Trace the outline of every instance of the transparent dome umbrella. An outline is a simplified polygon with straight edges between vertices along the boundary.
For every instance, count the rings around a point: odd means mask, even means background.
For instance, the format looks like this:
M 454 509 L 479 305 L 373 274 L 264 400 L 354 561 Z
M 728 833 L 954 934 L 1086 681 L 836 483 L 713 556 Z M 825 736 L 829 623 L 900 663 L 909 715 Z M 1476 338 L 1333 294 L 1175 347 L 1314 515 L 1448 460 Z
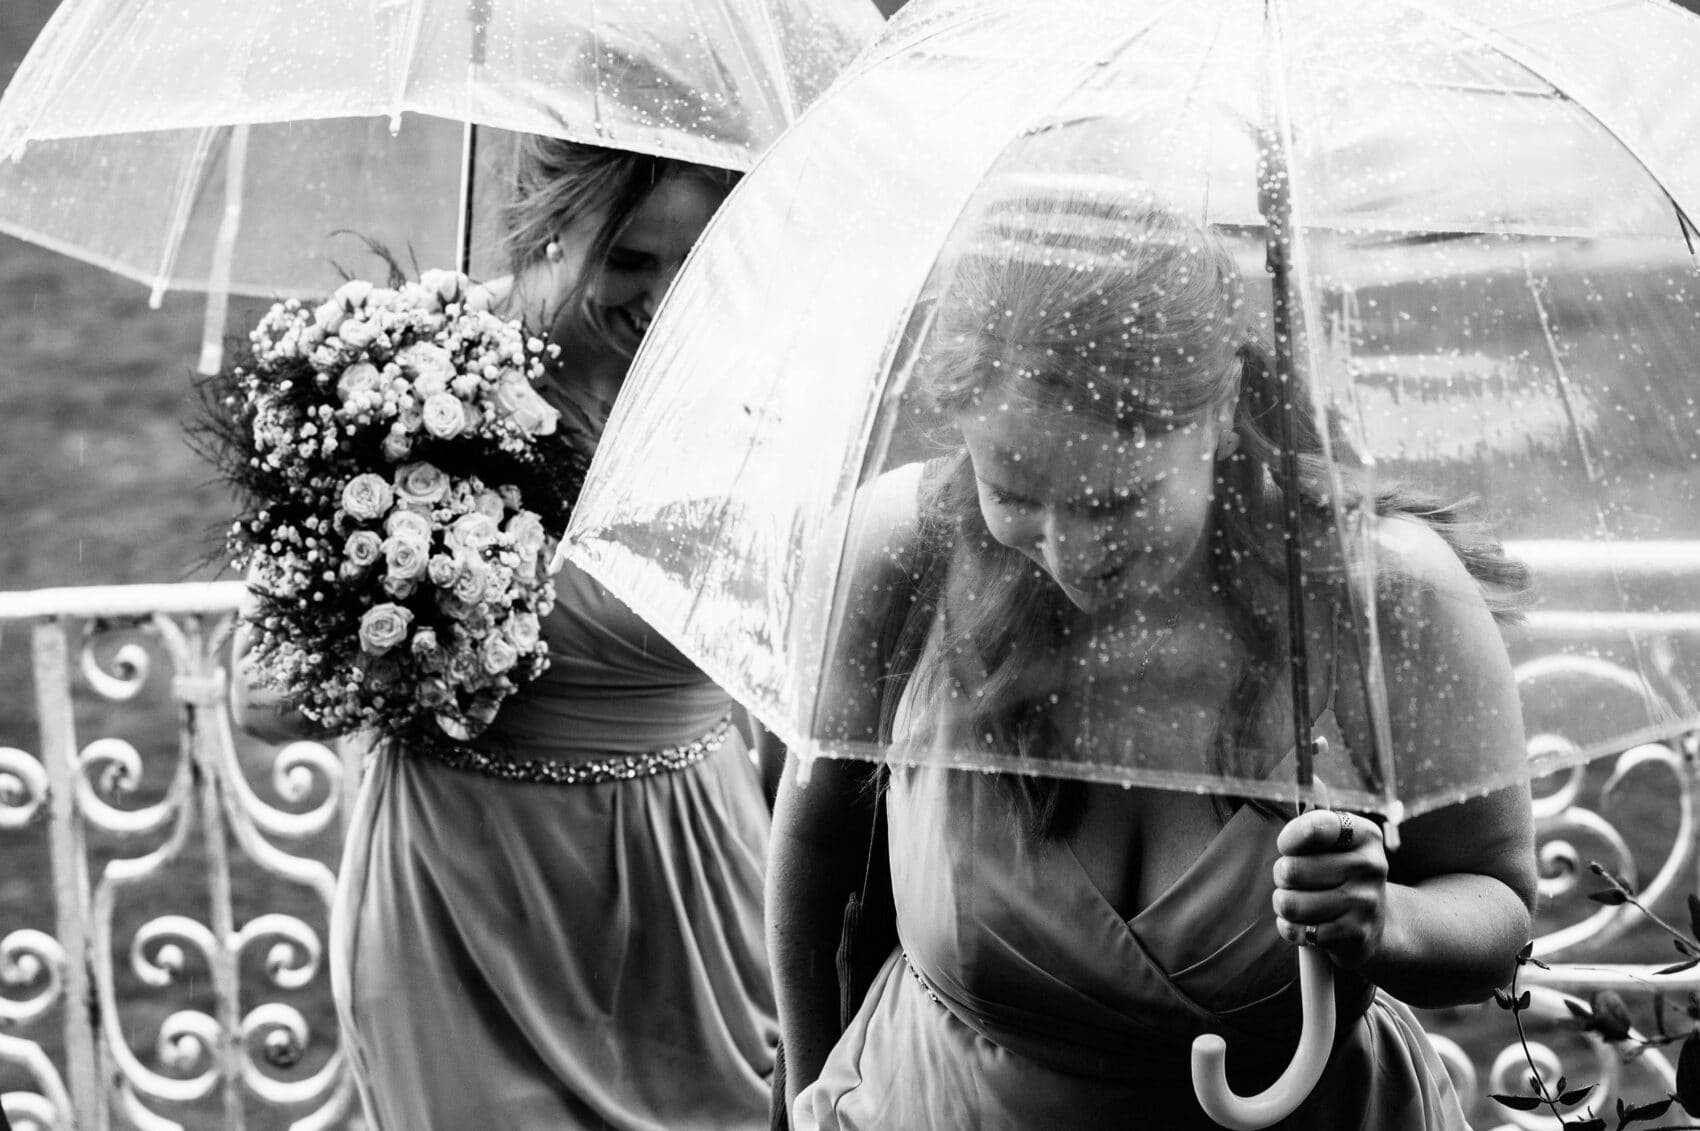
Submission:
M 1691 77 L 1700 21 L 1656 0 L 1412 0 L 1343 6 L 1319 0 L 1223 0 L 943 4 L 910 7 L 741 185 L 679 278 L 629 378 L 568 533 L 568 553 L 671 639 L 801 754 L 953 766 L 1352 808 L 1396 822 L 1640 743 L 1672 742 L 1697 728 L 1693 657 L 1670 632 L 1681 585 L 1636 568 L 1643 561 L 1681 561 L 1700 533 L 1695 357 L 1700 351 L 1692 217 L 1700 206 L 1699 91 Z M 956 323 L 945 317 L 968 264 L 998 259 L 985 219 L 1022 181 L 1108 196 L 1135 182 L 1235 247 L 1278 367 L 1311 397 L 1280 397 L 1295 424 L 1322 420 L 1333 514 L 1305 516 L 1283 572 L 1296 592 L 1342 589 L 1369 740 L 1352 749 L 1312 745 L 1304 648 L 1289 649 L 1293 771 L 1278 740 L 1211 765 L 1203 743 L 1137 742 L 1139 683 L 1164 627 L 1147 623 L 1101 682 L 1055 663 L 1004 692 L 1087 711 L 1064 748 L 1028 759 L 980 739 L 944 700 L 928 700 L 927 741 L 845 721 L 843 683 L 863 675 L 857 636 L 895 584 L 878 545 L 886 499 L 915 496 L 915 463 L 959 451 L 964 436 L 930 391 Z M 1562 666 L 1523 683 L 1530 733 L 1566 728 L 1576 739 L 1530 741 L 1535 758 L 1435 758 L 1401 731 L 1411 664 L 1383 665 L 1389 621 L 1412 621 L 1375 580 L 1387 526 L 1341 504 L 1348 479 L 1376 492 L 1404 482 L 1445 495 L 1474 494 L 1516 551 L 1560 564 L 1605 563 L 1590 585 L 1568 596 L 1605 617 L 1617 636 L 1585 642 L 1622 673 L 1607 692 L 1569 684 Z M 1304 1097 L 1330 1045 L 1333 1014 L 1307 1015 L 1302 1054 L 1276 1089 L 1244 1102 L 1224 1092 L 1219 1045 L 1194 1063 L 1206 1109 L 1225 1126 L 1267 1126 Z M 1488 712 L 1468 680 L 1441 667 L 1426 711 L 1468 721 Z M 1314 602 L 1292 598 L 1272 632 L 1315 646 L 1325 626 L 1297 624 Z M 1327 960 L 1300 952 L 1307 1001 L 1326 1002 Z M 1290 444 L 1269 480 L 1292 482 Z M 906 560 L 896 572 L 899 595 L 915 580 Z
M 0 102 L 0 230 L 112 269 L 162 292 L 180 288 L 263 296 L 322 293 L 341 281 L 336 268 L 361 254 L 360 236 L 430 266 L 446 266 L 474 242 L 462 222 L 491 209 L 467 207 L 465 169 L 500 171 L 504 131 L 563 137 L 743 171 L 881 28 L 880 15 L 867 0 L 728 0 L 707 5 L 660 0 L 261 0 L 237 5 L 156 0 L 65 0 L 26 56 Z M 484 128 L 477 167 L 468 147 L 473 122 Z M 499 202 L 499 174 L 475 190 Z

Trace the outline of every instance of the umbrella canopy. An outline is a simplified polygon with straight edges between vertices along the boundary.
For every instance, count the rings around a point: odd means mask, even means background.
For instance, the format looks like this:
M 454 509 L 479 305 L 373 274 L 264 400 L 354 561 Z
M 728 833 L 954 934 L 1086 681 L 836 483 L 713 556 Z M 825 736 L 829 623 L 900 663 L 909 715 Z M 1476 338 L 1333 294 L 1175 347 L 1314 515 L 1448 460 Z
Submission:
M 730 0 L 710 5 L 644 0 L 588 5 L 539 0 L 274 0 L 244 5 L 166 3 L 159 0 L 65 0 L 23 61 L 0 103 L 0 229 L 166 289 L 210 289 L 261 295 L 320 293 L 339 281 L 334 260 L 357 253 L 358 243 L 329 240 L 344 229 L 434 265 L 452 263 L 461 208 L 462 123 L 560 137 L 743 171 L 877 31 L 881 18 L 866 0 Z M 491 136 L 482 148 L 498 169 L 502 146 Z
M 1700 107 L 1687 61 L 1700 49 L 1700 21 L 1660 2 L 1419 0 L 1344 7 L 1315 0 L 1082 3 L 1067 7 L 966 3 L 911 8 L 743 183 L 681 277 L 635 364 L 569 531 L 570 553 L 804 754 L 891 758 L 885 742 L 835 727 L 834 678 L 852 664 L 846 643 L 886 562 L 855 558 L 895 482 L 913 498 L 922 459 L 942 468 L 966 437 L 936 396 L 936 375 L 961 324 L 945 317 L 977 262 L 1008 260 L 1027 233 L 1059 234 L 1034 197 L 1112 200 L 1146 196 L 1219 231 L 1248 275 L 1250 308 L 1310 385 L 1330 467 L 1373 494 L 1397 483 L 1480 495 L 1509 538 L 1583 543 L 1606 556 L 1700 535 L 1693 356 L 1700 343 L 1690 216 L 1700 209 L 1700 158 L 1689 144 Z M 1317 766 L 1331 802 L 1374 812 L 1415 814 L 1505 785 L 1528 770 L 1501 760 L 1478 767 L 1394 747 L 1379 649 L 1378 602 L 1365 600 L 1387 532 L 1333 492 L 1339 561 L 1354 578 L 1353 624 L 1377 749 L 1340 752 Z M 899 755 L 960 765 L 1269 798 L 1318 797 L 1264 760 L 1233 767 L 1111 739 L 1041 763 L 1012 760 L 971 735 Z M 1671 698 L 1633 635 L 1619 645 L 1639 686 L 1587 720 L 1591 739 L 1552 756 L 1575 760 L 1696 725 L 1694 704 Z M 1161 650 L 1166 625 L 1141 625 L 1094 701 L 1113 706 Z M 1674 596 L 1609 577 L 1587 598 L 1612 611 L 1658 611 Z M 1267 284 L 1257 285 L 1273 219 L 1289 277 L 1281 326 Z M 1446 712 L 1481 710 L 1464 675 L 1441 675 Z M 1031 693 L 1091 692 L 1077 672 Z M 1063 238 L 1057 256 L 1084 254 Z

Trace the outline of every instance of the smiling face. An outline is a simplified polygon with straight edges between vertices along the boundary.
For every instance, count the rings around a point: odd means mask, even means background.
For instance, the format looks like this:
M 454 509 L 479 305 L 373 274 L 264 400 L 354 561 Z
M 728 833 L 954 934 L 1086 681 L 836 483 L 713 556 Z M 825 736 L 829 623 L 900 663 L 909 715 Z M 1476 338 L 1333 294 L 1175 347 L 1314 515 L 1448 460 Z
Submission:
M 956 417 L 975 475 L 980 509 L 993 538 L 1037 563 L 1081 612 L 1097 613 L 1163 594 L 1193 578 L 1203 578 L 1213 483 L 1213 459 L 1222 422 L 1213 415 L 1146 438 L 1128 434 L 1087 417 L 1049 413 L 1041 415 L 1013 405 L 981 403 Z
M 673 175 L 663 178 L 644 198 L 614 238 L 585 291 L 585 302 L 591 316 L 606 329 L 615 347 L 628 356 L 635 353 L 668 287 L 725 195 L 726 189 L 695 176 Z M 558 269 L 562 285 L 591 267 L 587 261 L 602 221 L 595 216 L 572 225 L 559 239 L 563 253 Z

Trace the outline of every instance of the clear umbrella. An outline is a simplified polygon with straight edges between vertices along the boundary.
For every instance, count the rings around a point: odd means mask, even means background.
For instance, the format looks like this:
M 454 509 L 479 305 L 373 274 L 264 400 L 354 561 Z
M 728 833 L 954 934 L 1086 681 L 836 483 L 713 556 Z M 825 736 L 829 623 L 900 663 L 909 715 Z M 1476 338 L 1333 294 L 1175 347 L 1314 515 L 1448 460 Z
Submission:
M 544 134 L 741 170 L 826 86 L 881 25 L 867 0 L 727 0 L 708 5 L 649 0 L 586 4 L 531 0 L 267 0 L 237 6 L 136 0 L 66 0 L 35 43 L 0 101 L 0 229 L 136 278 L 159 294 L 178 287 L 263 296 L 322 293 L 340 281 L 337 267 L 360 256 L 360 240 L 333 235 L 351 231 L 429 266 L 450 264 L 469 239 L 462 222 L 490 210 L 467 207 L 462 169 L 471 165 L 464 122 L 491 127 L 478 142 L 485 168 L 500 172 L 502 132 Z
M 1408 741 L 1399 715 L 1414 674 L 1380 664 L 1387 632 L 1407 631 L 1417 612 L 1374 594 L 1386 526 L 1344 506 L 1349 482 L 1373 495 L 1399 484 L 1477 495 L 1513 545 L 1625 563 L 1700 536 L 1695 356 L 1700 340 L 1691 217 L 1700 206 L 1700 158 L 1688 144 L 1700 106 L 1688 62 L 1700 46 L 1700 22 L 1665 3 L 1407 1 L 1372 5 L 1219 0 L 1206 4 L 942 5 L 910 10 L 748 179 L 680 279 L 629 380 L 569 532 L 571 554 L 806 755 L 911 761 L 1331 805 L 1407 819 L 1557 767 L 1695 729 L 1700 713 L 1678 687 L 1693 661 L 1642 633 L 1679 595 L 1608 571 L 1586 598 L 1631 627 L 1612 647 L 1636 676 L 1606 704 L 1570 697 L 1588 739 L 1540 746 L 1543 760 L 1439 758 Z M 1372 739 L 1352 749 L 1311 746 L 1303 647 L 1292 654 L 1295 774 L 1273 748 L 1212 761 L 1194 744 L 1124 740 L 1168 625 L 1140 624 L 1099 678 L 1037 665 L 1021 695 L 1074 707 L 1069 753 L 1034 760 L 975 731 L 973 706 L 931 701 L 933 742 L 893 744 L 888 720 L 848 723 L 842 688 L 862 673 L 854 642 L 893 583 L 889 556 L 861 554 L 895 483 L 913 498 L 917 462 L 961 447 L 936 390 L 962 322 L 947 317 L 981 262 L 1009 261 L 1027 231 L 1057 233 L 1033 198 L 1106 200 L 1145 193 L 1219 232 L 1254 283 L 1248 301 L 1285 369 L 1310 385 L 1295 422 L 1317 421 L 1332 511 L 1291 542 L 1320 587 L 1334 570 L 1362 666 L 1361 697 Z M 1431 673 L 1429 710 L 1466 718 L 1489 713 L 1464 671 Z M 1249 1113 L 1226 1101 L 1217 1119 L 1259 1127 L 1310 1085 L 1299 1079 Z M 1298 624 L 1310 601 L 1294 601 L 1269 632 L 1314 643 L 1325 626 Z M 1290 465 L 1270 460 L 1270 481 L 1293 482 Z

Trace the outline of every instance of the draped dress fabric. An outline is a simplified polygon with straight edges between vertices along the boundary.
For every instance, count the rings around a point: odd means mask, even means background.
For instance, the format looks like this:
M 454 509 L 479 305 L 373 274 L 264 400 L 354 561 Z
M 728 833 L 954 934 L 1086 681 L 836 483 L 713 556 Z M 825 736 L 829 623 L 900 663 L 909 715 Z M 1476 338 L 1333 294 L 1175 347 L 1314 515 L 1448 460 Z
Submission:
M 487 1128 L 765 1129 L 777 1028 L 762 933 L 761 899 L 769 821 L 757 774 L 735 729 L 707 759 L 677 772 L 595 785 L 513 782 L 385 748 L 367 773 L 346 848 L 332 927 L 332 976 L 345 1047 L 367 1111 L 381 1131 Z M 712 729 L 730 707 L 725 694 L 591 579 L 570 565 L 556 578 L 559 601 L 543 623 L 552 663 L 543 676 L 508 703 L 478 745 L 492 757 L 577 761 L 684 745 Z
M 931 766 L 893 770 L 886 799 L 892 877 L 901 947 L 885 965 L 817 1081 L 798 1097 L 792 1124 L 800 1130 L 976 1128 L 986 1131 L 1149 1127 L 1175 1131 L 1216 1128 L 1197 1106 L 1190 1082 L 1190 1042 L 1205 1031 L 1227 1036 L 1229 1081 L 1241 1095 L 1265 1088 L 1288 1063 L 1300 1026 L 1296 948 L 1277 934 L 1271 900 L 1278 820 L 1242 805 L 1174 885 L 1129 920 L 1106 901 L 1065 840 L 1026 838 L 996 777 Z M 1321 1131 L 1468 1131 L 1461 1107 L 1443 1064 L 1408 1008 L 1347 972 L 1340 972 L 1338 1037 L 1323 1078 L 1304 1105 L 1277 1127 Z M 1330 711 L 1318 720 L 1319 731 L 1338 733 Z

